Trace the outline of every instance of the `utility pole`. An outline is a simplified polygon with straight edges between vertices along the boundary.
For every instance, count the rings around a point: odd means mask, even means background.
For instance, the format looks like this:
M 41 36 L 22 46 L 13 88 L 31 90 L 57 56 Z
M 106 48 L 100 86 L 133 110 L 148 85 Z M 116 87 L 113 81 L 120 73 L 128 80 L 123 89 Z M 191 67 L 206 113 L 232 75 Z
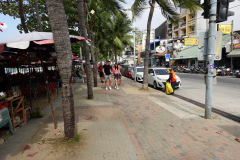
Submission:
M 208 40 L 208 44 L 207 49 L 208 47 L 207 54 L 207 58 L 206 65 L 207 69 L 206 82 L 206 89 L 205 106 L 205 118 L 209 119 L 212 115 L 212 100 L 213 82 L 213 72 L 214 64 L 215 50 L 216 36 L 215 38 L 216 20 L 216 10 L 217 0 L 210 0 L 211 10 L 210 8 L 209 17 L 209 25 Z

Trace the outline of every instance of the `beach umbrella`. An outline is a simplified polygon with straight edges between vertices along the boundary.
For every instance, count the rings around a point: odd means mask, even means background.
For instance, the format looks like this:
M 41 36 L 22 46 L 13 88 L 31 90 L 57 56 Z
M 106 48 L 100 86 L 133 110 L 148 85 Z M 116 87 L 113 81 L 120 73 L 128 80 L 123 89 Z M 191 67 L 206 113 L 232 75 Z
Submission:
M 0 41 L 0 44 L 14 43 L 19 42 L 24 42 L 35 41 L 40 40 L 53 39 L 53 35 L 52 32 L 29 32 L 31 33 L 21 34 L 17 36 L 15 36 L 11 38 L 5 39 Z

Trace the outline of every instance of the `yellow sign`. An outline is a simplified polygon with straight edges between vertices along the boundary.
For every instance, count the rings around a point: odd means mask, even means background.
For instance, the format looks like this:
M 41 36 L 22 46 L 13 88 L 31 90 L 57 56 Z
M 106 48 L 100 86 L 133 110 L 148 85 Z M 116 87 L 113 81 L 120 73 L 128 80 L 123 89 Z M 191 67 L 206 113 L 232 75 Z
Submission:
M 198 38 L 184 38 L 184 44 L 185 46 L 194 45 L 198 45 Z
M 218 24 L 218 31 L 222 31 L 223 34 L 231 34 L 231 24 Z

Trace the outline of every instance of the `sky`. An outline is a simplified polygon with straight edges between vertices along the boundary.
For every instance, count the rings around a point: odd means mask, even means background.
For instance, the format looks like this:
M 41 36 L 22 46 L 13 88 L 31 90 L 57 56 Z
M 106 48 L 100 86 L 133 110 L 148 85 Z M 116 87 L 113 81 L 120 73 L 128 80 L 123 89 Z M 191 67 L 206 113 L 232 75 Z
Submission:
M 9 26 L 5 29 L 0 28 L 4 31 L 2 32 L 0 32 L 0 40 L 1 40 L 13 37 L 20 34 L 17 28 L 17 26 L 20 22 L 20 18 L 14 19 L 11 17 L 6 15 L 0 14 L 0 22 L 4 23 L 3 22 L 7 23 L 7 26 Z M 149 11 L 151 9 L 145 9 L 141 15 L 140 17 L 135 20 L 135 27 L 141 30 L 146 30 Z M 159 8 L 155 8 L 152 21 L 152 25 L 151 28 L 154 29 L 156 28 L 166 20 L 162 15 L 160 10 Z M 131 6 L 133 2 L 133 0 L 125 0 L 126 4 L 121 4 L 123 8 L 131 8 Z M 131 20 L 132 16 L 132 14 L 131 11 L 126 11 L 126 12 Z M 150 5 L 146 6 L 147 7 Z

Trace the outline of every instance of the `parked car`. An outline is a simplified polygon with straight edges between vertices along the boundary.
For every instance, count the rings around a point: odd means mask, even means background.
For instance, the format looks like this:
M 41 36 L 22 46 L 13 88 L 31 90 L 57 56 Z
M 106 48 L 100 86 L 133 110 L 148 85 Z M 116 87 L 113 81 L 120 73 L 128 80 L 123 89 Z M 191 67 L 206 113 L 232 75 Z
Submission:
M 143 81 L 143 77 L 144 67 L 136 67 L 136 76 L 135 74 L 136 78 L 136 81 L 140 82 Z M 131 74 L 132 79 L 134 79 L 134 68 Z
M 133 67 L 127 67 L 124 71 L 124 76 L 125 76 L 129 78 L 131 78 L 131 73 L 133 69 Z
M 169 77 L 169 73 L 167 72 L 167 68 L 149 68 L 148 73 L 148 84 L 153 86 L 156 90 L 156 88 L 161 88 L 159 89 L 165 88 L 166 81 Z M 177 80 L 176 82 L 176 86 L 174 87 L 179 88 L 181 86 L 181 82 L 180 78 L 176 75 Z
M 127 64 L 121 64 L 121 70 L 120 71 L 123 76 L 124 74 L 125 69 L 129 67 L 131 65 Z

